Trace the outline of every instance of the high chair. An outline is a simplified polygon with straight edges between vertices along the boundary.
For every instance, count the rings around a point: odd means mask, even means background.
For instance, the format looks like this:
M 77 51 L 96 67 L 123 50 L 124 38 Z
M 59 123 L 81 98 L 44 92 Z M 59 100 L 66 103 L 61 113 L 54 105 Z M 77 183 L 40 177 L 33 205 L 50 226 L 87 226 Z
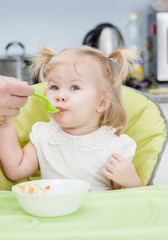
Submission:
M 128 124 L 124 132 L 134 139 L 137 144 L 137 150 L 134 159 L 134 163 L 137 173 L 141 179 L 144 185 L 151 185 L 156 173 L 158 167 L 160 163 L 162 155 L 165 149 L 167 142 L 168 135 L 167 122 L 165 117 L 159 106 L 157 104 L 137 90 L 124 86 L 123 85 L 122 94 L 123 98 L 128 114 Z M 24 108 L 21 109 L 20 115 L 16 118 L 14 120 L 16 124 L 20 143 L 22 147 L 29 141 L 29 135 L 32 126 L 35 122 L 40 121 L 50 121 L 50 117 L 45 107 L 45 102 L 41 99 L 33 96 L 29 97 L 28 101 Z M 6 178 L 1 167 L 0 172 L 0 190 L 11 190 L 11 187 L 18 182 L 13 182 Z M 47 83 L 40 83 L 33 86 L 37 92 L 45 95 L 47 90 Z M 34 180 L 40 178 L 40 171 L 38 171 L 28 178 L 22 181 Z

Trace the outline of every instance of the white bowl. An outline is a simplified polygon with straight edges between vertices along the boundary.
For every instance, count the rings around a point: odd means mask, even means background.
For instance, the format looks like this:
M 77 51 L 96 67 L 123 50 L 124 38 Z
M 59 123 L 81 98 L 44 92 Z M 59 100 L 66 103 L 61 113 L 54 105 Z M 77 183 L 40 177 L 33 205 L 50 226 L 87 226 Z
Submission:
M 61 216 L 66 215 L 72 213 L 78 209 L 81 205 L 88 190 L 91 185 L 87 182 L 83 181 L 74 179 L 48 179 L 46 180 L 38 180 L 25 182 L 12 186 L 12 190 L 24 211 L 32 215 L 44 217 L 50 217 Z

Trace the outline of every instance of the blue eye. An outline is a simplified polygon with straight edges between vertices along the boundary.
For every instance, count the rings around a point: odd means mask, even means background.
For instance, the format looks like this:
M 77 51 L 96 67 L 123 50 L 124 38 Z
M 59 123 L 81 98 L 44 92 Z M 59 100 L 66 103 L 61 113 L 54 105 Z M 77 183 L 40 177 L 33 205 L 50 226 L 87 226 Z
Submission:
M 52 86 L 51 89 L 53 90 L 57 90 L 60 89 L 56 86 Z
M 72 86 L 72 90 L 74 91 L 79 90 L 79 87 L 77 86 Z

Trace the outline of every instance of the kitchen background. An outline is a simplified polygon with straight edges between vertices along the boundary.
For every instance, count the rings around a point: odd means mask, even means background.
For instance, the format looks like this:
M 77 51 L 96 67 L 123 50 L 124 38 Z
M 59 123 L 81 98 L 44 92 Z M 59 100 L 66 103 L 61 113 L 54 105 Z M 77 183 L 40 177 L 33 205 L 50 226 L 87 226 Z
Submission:
M 145 68 L 146 77 L 148 74 L 148 54 L 147 49 L 148 23 L 148 18 L 149 14 L 152 10 L 151 5 L 151 0 L 143 0 L 139 1 L 131 0 L 104 0 L 100 1 L 94 0 L 84 0 L 86 1 L 78 0 L 42 0 L 14 0 L 16 1 L 8 0 L 0 0 L 1 11 L 0 18 L 0 58 L 5 56 L 5 48 L 8 43 L 12 41 L 19 41 L 23 43 L 26 49 L 26 53 L 34 55 L 40 50 L 43 45 L 49 45 L 55 48 L 56 51 L 60 51 L 65 48 L 77 46 L 81 45 L 87 33 L 101 23 L 105 23 L 107 22 L 113 24 L 118 27 L 122 35 L 127 47 L 128 27 L 129 14 L 133 12 L 137 13 L 139 17 L 141 30 L 141 48 L 144 50 Z M 155 184 L 164 183 L 168 183 L 168 150 L 166 150 L 154 182 Z M 168 102 L 164 104 L 164 111 L 168 117 Z M 14 49 L 17 51 L 21 51 L 21 49 Z
M 125 1 L 121 0 L 116 1 L 114 0 L 104 0 L 100 1 L 94 0 L 61 0 L 63 1 L 55 0 L 28 0 L 30 1 L 22 0 L 17 0 L 13 1 L 9 0 L 0 0 L 1 11 L 0 18 L 0 31 L 1 35 L 0 42 L 0 55 L 4 55 L 4 49 L 8 42 L 16 40 L 22 42 L 25 46 L 28 53 L 32 54 L 37 52 L 43 44 L 49 44 L 59 51 L 63 50 L 64 48 L 81 45 L 82 42 L 86 33 L 100 23 L 107 22 L 111 23 L 117 26 L 126 40 L 127 36 L 127 25 L 130 12 L 137 12 L 141 21 L 141 27 L 142 47 L 146 48 L 147 24 L 147 19 L 150 8 L 150 0 L 140 0 L 142 1 L 128 0 Z

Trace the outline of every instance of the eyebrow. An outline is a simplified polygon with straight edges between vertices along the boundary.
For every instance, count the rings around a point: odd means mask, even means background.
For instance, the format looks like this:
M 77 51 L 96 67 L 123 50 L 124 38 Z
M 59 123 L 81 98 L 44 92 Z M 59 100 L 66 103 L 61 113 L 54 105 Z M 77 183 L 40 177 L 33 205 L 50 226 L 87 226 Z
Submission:
M 48 83 L 52 83 L 53 82 L 54 83 L 56 81 L 50 80 L 48 78 Z
M 82 79 L 68 79 L 68 81 L 73 83 L 75 82 L 79 83 L 77 82 L 81 83 L 84 83 L 84 80 Z M 49 81 L 47 82 L 52 84 L 53 83 L 57 83 L 57 81 L 51 80 L 47 80 Z
M 81 79 L 73 79 L 70 81 L 75 82 L 77 81 L 78 82 L 83 82 L 83 80 Z

